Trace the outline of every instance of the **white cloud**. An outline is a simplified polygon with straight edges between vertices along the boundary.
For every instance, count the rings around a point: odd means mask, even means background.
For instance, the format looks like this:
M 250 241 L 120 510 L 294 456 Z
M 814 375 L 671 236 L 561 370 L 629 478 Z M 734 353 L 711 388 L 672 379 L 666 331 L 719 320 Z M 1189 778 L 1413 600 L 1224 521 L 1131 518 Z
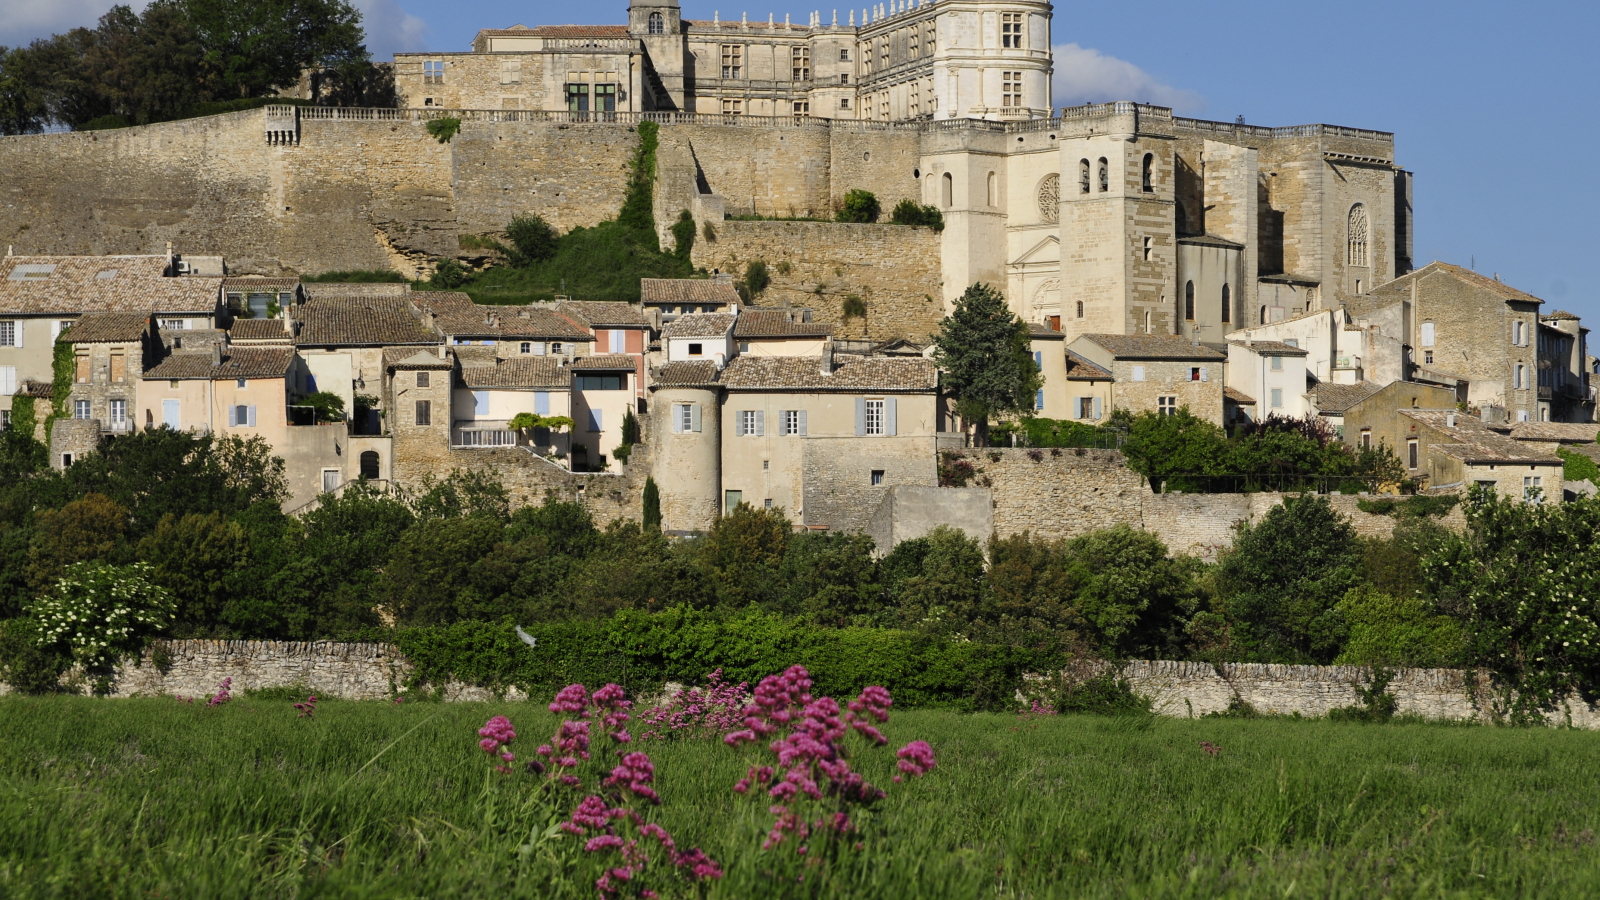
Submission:
M 1128 61 L 1105 55 L 1097 50 L 1073 43 L 1053 47 L 1055 72 L 1052 88 L 1056 107 L 1121 100 L 1129 100 L 1170 107 L 1180 112 L 1193 113 L 1201 111 L 1205 105 L 1204 98 L 1196 92 L 1167 85 Z
M 390 61 L 395 52 L 417 51 L 426 49 L 424 38 L 428 26 L 422 19 L 402 9 L 396 0 L 351 0 L 352 4 L 362 12 L 362 23 L 366 33 L 366 44 L 374 61 Z

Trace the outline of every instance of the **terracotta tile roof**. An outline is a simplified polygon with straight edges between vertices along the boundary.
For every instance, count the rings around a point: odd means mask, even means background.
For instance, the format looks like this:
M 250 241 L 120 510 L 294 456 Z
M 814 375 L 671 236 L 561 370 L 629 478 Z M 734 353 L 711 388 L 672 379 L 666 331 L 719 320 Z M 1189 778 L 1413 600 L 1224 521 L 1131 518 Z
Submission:
M 0 258 L 0 281 L 63 281 L 84 282 L 96 280 L 108 280 L 160 278 L 166 275 L 168 261 L 165 255 L 112 255 L 108 256 L 13 256 Z
M 1079 355 L 1070 351 L 1065 351 L 1068 380 L 1109 380 L 1113 378 L 1112 373 Z
M 1564 310 L 1557 310 L 1540 318 L 1544 321 L 1579 321 L 1581 317 Z
M 38 398 L 53 398 L 53 382 L 40 382 L 31 380 L 24 380 L 17 391 L 17 395 Z
M 150 330 L 151 312 L 100 312 L 81 315 L 61 337 L 66 343 L 108 343 L 140 341 Z
M 341 297 L 403 297 L 412 291 L 409 283 L 356 283 L 330 282 L 328 283 L 304 283 L 304 288 L 308 299 L 315 299 Z
M 460 292 L 414 292 L 410 297 L 419 310 L 433 312 L 436 326 L 444 335 L 469 339 L 512 339 L 521 338 L 578 342 L 594 340 L 590 334 L 553 310 L 541 307 L 484 305 L 475 304 L 467 294 Z
M 1489 277 L 1456 265 L 1435 261 L 1414 272 L 1374 289 L 1374 293 L 1381 292 L 1404 292 L 1409 296 L 1409 287 L 1401 284 L 1408 279 L 1421 279 L 1432 273 L 1446 273 L 1462 281 L 1495 294 L 1507 301 L 1540 304 L 1544 303 L 1541 299 Z
M 822 374 L 822 357 L 758 357 L 742 356 L 734 359 L 722 372 L 718 382 L 732 390 L 776 390 L 803 392 L 826 391 L 921 392 L 936 390 L 938 383 L 938 371 L 932 360 L 920 358 L 899 358 L 836 356 L 831 374 Z
M 285 377 L 295 357 L 293 347 L 273 347 L 231 348 L 224 354 L 220 365 L 214 365 L 211 352 L 177 352 L 143 374 L 144 380 L 219 379 L 256 379 Z
M 558 308 L 560 312 L 574 317 L 591 327 L 626 326 L 643 326 L 649 324 L 637 307 L 629 303 L 609 301 L 562 302 Z
M 286 328 L 283 319 L 262 318 L 264 319 L 234 319 L 228 330 L 229 338 L 234 341 L 269 342 L 286 342 L 291 340 L 292 336 Z
M 699 386 L 714 386 L 719 374 L 714 362 L 708 361 L 667 362 L 653 371 L 653 387 Z
M 786 310 L 760 310 L 747 308 L 739 313 L 735 326 L 734 334 L 736 338 L 801 337 L 825 337 L 832 335 L 833 327 L 827 324 L 791 321 L 792 314 Z
M 233 276 L 223 278 L 223 286 L 225 290 L 234 291 L 266 290 L 283 291 L 292 291 L 302 283 L 298 277 L 275 277 Z
M 1126 360 L 1196 360 L 1205 361 L 1226 359 L 1225 354 L 1210 348 L 1193 344 L 1186 338 L 1176 335 L 1128 335 L 1088 334 L 1083 337 L 1110 351 L 1115 358 Z
M 1516 440 L 1571 443 L 1595 443 L 1600 425 L 1592 423 L 1518 422 L 1511 426 L 1510 437 Z
M 705 314 L 683 315 L 665 326 L 662 332 L 662 338 L 724 337 L 735 323 L 735 314 Z
M 1223 395 L 1225 400 L 1229 401 L 1242 405 L 1255 405 L 1257 401 L 1254 399 L 1232 387 L 1224 387 Z
M 602 355 L 582 356 L 574 358 L 571 365 L 575 369 L 590 369 L 611 370 L 624 369 L 632 371 L 637 369 L 638 357 L 625 354 L 606 354 Z
M 1306 393 L 1322 415 L 1341 415 L 1358 403 L 1381 390 L 1381 386 L 1372 383 L 1365 382 L 1354 384 L 1320 383 Z
M 454 369 L 455 359 L 448 351 L 445 357 L 440 357 L 436 349 L 432 348 L 404 347 L 388 347 L 383 350 L 383 363 L 386 368 L 395 370 L 446 369 Z
M 115 278 L 81 280 L 67 277 L 18 280 L 0 277 L 0 313 L 19 314 L 66 314 L 109 311 L 212 314 L 218 306 L 221 278 L 193 277 L 135 277 L 118 274 Z
M 1468 463 L 1485 462 L 1489 463 L 1510 462 L 1561 465 L 1561 460 L 1554 455 L 1534 452 L 1524 443 L 1497 433 L 1489 428 L 1479 417 L 1448 410 L 1424 410 L 1400 409 L 1400 415 L 1423 424 L 1452 439 L 1455 443 L 1435 442 L 1430 444 L 1430 451 L 1437 451 Z M 1455 426 L 1449 426 L 1450 416 L 1454 416 Z
M 1300 357 L 1308 357 L 1308 351 L 1279 341 L 1261 340 L 1254 341 L 1229 341 L 1231 345 L 1251 350 L 1259 355 L 1270 355 Z
M 1034 339 L 1061 340 L 1065 339 L 1064 333 L 1052 329 L 1045 325 L 1037 323 L 1031 323 L 1029 326 L 1030 337 Z
M 640 281 L 642 303 L 647 304 L 715 304 L 723 306 L 732 306 L 738 304 L 740 299 L 737 291 L 731 283 L 720 282 L 709 279 L 655 279 L 645 278 Z
M 567 367 L 561 366 L 559 357 L 519 357 L 499 361 L 498 365 L 462 367 L 460 375 L 462 383 L 469 388 L 509 388 L 513 389 L 548 388 L 570 389 L 571 374 Z
M 401 297 L 368 297 L 316 298 L 301 306 L 297 314 L 301 324 L 295 343 L 302 346 L 365 346 L 439 343 L 440 337 L 420 323 L 410 311 L 406 298 Z
M 499 354 L 495 347 L 483 346 L 459 345 L 450 348 L 458 364 L 464 367 L 475 366 L 496 366 L 499 362 Z

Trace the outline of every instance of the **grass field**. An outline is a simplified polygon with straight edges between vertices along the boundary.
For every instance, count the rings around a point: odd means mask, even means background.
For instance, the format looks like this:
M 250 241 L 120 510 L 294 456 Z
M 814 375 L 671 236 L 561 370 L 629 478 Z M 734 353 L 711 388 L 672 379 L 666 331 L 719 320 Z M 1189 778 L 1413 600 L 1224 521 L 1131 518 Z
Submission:
M 710 741 L 645 745 L 656 762 L 660 820 L 684 844 L 697 844 L 723 864 L 728 876 L 704 888 L 704 896 L 953 897 L 1591 897 L 1599 894 L 1600 734 L 1422 725 L 1340 725 L 1318 721 L 1053 717 L 1022 723 L 1010 716 L 903 711 L 885 728 L 893 747 L 921 737 L 934 745 L 940 764 L 928 777 L 893 786 L 871 822 L 869 843 L 803 883 L 777 883 L 763 873 L 771 859 L 758 848 L 770 819 L 762 804 L 731 793 L 749 758 Z M 237 700 L 217 710 L 162 700 L 0 697 L 0 895 L 11 897 L 594 897 L 587 883 L 556 881 L 550 868 L 516 851 L 529 837 L 515 810 L 534 776 L 490 779 L 474 731 L 490 714 L 507 714 L 523 736 L 514 747 L 526 755 L 557 721 L 537 704 L 436 704 L 324 703 L 313 720 L 297 719 L 287 701 Z M 856 766 L 886 785 L 894 762 L 888 750 L 860 753 Z M 1201 740 L 1221 745 L 1215 758 L 1201 751 Z

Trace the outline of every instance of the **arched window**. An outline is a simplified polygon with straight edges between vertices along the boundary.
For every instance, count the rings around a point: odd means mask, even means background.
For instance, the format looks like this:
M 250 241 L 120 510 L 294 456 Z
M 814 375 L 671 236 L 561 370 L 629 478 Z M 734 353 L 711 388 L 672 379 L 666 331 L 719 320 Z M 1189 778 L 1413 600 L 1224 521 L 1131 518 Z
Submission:
M 1184 318 L 1188 321 L 1193 321 L 1195 317 L 1194 302 L 1195 295 L 1193 281 L 1188 281 L 1185 286 Z
M 664 16 L 659 12 L 653 12 L 649 15 L 648 22 L 648 33 L 652 35 L 660 35 L 665 33 L 664 22 Z
M 1229 285 L 1224 284 L 1222 288 L 1221 299 L 1221 321 L 1228 324 L 1231 320 L 1231 290 Z
M 1153 162 L 1153 154 L 1148 153 L 1144 155 L 1142 165 L 1142 190 L 1145 192 L 1153 192 L 1152 174 Z
M 360 477 L 364 479 L 373 480 L 380 478 L 381 473 L 379 455 L 377 451 L 369 450 L 361 453 L 359 459 Z
M 1143 238 L 1142 247 L 1144 261 L 1149 261 L 1151 257 L 1152 245 L 1152 239 L 1147 236 Z
M 943 175 L 942 182 L 942 205 L 946 208 L 953 208 L 953 176 L 948 172 Z
M 1090 163 L 1088 159 L 1082 159 L 1080 162 L 1080 192 L 1084 194 L 1090 193 L 1091 178 Z
M 1077 318 L 1082 319 L 1084 316 L 1084 304 L 1081 300 L 1076 302 L 1076 308 Z M 1597 369 L 1600 369 L 1600 364 L 1597 364 Z
M 1267 307 L 1264 305 L 1260 307 L 1260 313 L 1259 324 L 1267 324 Z
M 991 208 L 997 207 L 998 203 L 998 186 L 996 173 L 989 172 L 987 178 L 987 205 Z
M 1357 204 L 1351 208 L 1348 219 L 1347 240 L 1347 265 L 1365 267 L 1368 263 L 1368 219 L 1363 204 Z
M 1109 188 L 1109 170 L 1107 158 L 1102 157 L 1098 161 L 1099 187 L 1099 192 L 1107 192 Z

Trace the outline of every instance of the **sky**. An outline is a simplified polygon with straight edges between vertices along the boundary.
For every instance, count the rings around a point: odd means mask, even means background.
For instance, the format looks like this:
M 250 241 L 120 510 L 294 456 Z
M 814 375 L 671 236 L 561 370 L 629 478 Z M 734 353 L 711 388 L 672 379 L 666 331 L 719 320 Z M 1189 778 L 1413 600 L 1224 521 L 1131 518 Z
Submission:
M 1600 29 L 1600 4 L 1588 2 L 1380 2 L 1345 0 L 1340 3 L 1143 0 L 1056 5 L 1052 25 L 1055 106 L 1129 98 L 1173 107 L 1181 115 L 1274 126 L 1323 122 L 1395 132 L 1397 163 L 1415 173 L 1415 260 L 1419 266 L 1435 259 L 1468 265 L 1546 300 L 1544 310 L 1567 309 L 1600 329 L 1600 281 L 1591 270 L 1600 238 L 1600 172 L 1572 162 L 1600 145 L 1600 56 L 1592 45 Z M 545 0 L 352 0 L 365 14 L 369 46 L 378 60 L 405 50 L 467 51 L 477 29 L 521 25 L 625 23 L 627 0 L 606 0 L 574 7 Z M 111 5 L 107 0 L 0 0 L 0 45 L 14 45 L 92 21 Z M 681 0 L 686 19 L 784 17 L 803 24 L 817 5 L 737 5 L 731 0 Z M 835 8 L 819 8 L 827 22 Z

